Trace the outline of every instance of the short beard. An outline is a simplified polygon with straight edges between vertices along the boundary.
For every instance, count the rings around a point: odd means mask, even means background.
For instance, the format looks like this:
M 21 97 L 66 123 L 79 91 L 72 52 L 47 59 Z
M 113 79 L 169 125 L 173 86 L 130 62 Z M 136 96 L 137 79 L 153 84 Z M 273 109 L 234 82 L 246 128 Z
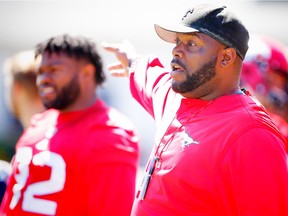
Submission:
M 67 108 L 69 105 L 73 104 L 80 94 L 80 86 L 79 84 L 77 75 L 75 75 L 68 85 L 67 85 L 61 89 L 57 97 L 53 101 L 49 102 L 44 102 L 44 105 L 47 109 L 52 108 L 60 110 Z
M 191 75 L 190 76 L 187 72 L 186 77 L 186 81 L 180 82 L 176 82 L 174 79 L 172 82 L 172 89 L 177 93 L 183 94 L 189 92 L 190 92 L 205 84 L 206 83 L 216 76 L 216 72 L 215 69 L 217 61 L 217 57 L 216 57 L 213 59 L 205 64 Z

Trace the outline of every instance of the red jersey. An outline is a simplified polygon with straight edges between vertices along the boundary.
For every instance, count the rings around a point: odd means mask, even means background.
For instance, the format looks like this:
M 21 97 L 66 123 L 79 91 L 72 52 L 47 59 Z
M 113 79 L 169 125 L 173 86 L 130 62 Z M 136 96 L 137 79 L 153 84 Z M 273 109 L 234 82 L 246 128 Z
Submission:
M 114 109 L 106 106 L 102 101 L 98 100 L 93 106 L 85 110 L 72 112 L 60 113 L 56 110 L 51 109 L 35 116 L 32 121 L 31 125 L 20 138 L 16 146 L 16 153 L 12 161 L 13 170 L 1 208 L 0 215 L 34 216 L 39 215 L 82 216 L 87 215 L 96 216 L 119 215 L 126 216 L 130 214 L 135 192 L 135 184 L 136 170 L 138 163 L 138 138 L 130 122 L 121 114 Z
M 166 72 L 157 58 L 144 59 L 132 65 L 130 77 L 130 87 L 133 96 L 154 118 L 159 129 L 156 138 L 156 145 L 151 154 L 151 159 L 147 166 L 147 171 L 142 184 L 137 193 L 132 210 L 132 215 L 142 216 L 146 215 L 157 216 L 179 215 L 184 216 L 213 216 L 217 215 L 222 216 L 251 215 L 288 216 L 288 172 L 284 147 L 284 140 L 279 131 L 266 112 L 262 105 L 247 93 L 235 92 L 209 101 L 194 99 L 185 99 L 171 90 L 170 75 Z

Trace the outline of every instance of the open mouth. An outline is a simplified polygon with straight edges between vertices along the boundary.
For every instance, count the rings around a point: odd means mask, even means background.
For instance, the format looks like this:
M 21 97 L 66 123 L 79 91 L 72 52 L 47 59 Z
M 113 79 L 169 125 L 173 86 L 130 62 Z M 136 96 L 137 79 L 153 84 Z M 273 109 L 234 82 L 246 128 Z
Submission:
M 54 88 L 50 86 L 44 86 L 39 89 L 39 93 L 41 97 L 46 97 L 44 98 L 50 97 L 55 94 L 55 88 Z
M 180 65 L 172 62 L 171 65 L 171 69 L 172 69 L 170 73 L 170 76 L 174 79 L 181 79 L 183 78 L 183 74 L 185 71 Z
M 172 72 L 173 71 L 180 71 L 178 70 L 183 71 L 183 68 L 178 65 L 179 64 L 171 63 Z

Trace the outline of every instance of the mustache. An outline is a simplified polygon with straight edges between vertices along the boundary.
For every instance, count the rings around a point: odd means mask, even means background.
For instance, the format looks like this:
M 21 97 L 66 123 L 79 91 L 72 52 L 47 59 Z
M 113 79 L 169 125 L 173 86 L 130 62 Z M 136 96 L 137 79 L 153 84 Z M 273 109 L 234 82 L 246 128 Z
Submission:
M 174 65 L 172 64 L 176 65 L 175 64 L 182 68 L 183 70 L 187 71 L 186 66 L 187 65 L 185 65 L 178 59 L 172 59 L 171 63 L 169 64 Z

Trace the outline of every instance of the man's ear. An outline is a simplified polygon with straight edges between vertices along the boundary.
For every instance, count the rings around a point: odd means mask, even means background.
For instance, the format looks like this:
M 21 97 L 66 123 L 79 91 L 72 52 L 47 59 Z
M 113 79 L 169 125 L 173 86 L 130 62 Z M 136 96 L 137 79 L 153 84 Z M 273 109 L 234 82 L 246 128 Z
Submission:
M 236 50 L 233 48 L 225 48 L 222 53 L 222 55 L 221 66 L 225 66 L 224 67 L 229 65 L 233 63 L 235 60 L 237 56 Z
M 95 72 L 96 74 L 95 68 L 93 64 L 89 63 L 90 64 L 86 64 L 82 69 L 82 72 L 84 77 L 94 77 Z

